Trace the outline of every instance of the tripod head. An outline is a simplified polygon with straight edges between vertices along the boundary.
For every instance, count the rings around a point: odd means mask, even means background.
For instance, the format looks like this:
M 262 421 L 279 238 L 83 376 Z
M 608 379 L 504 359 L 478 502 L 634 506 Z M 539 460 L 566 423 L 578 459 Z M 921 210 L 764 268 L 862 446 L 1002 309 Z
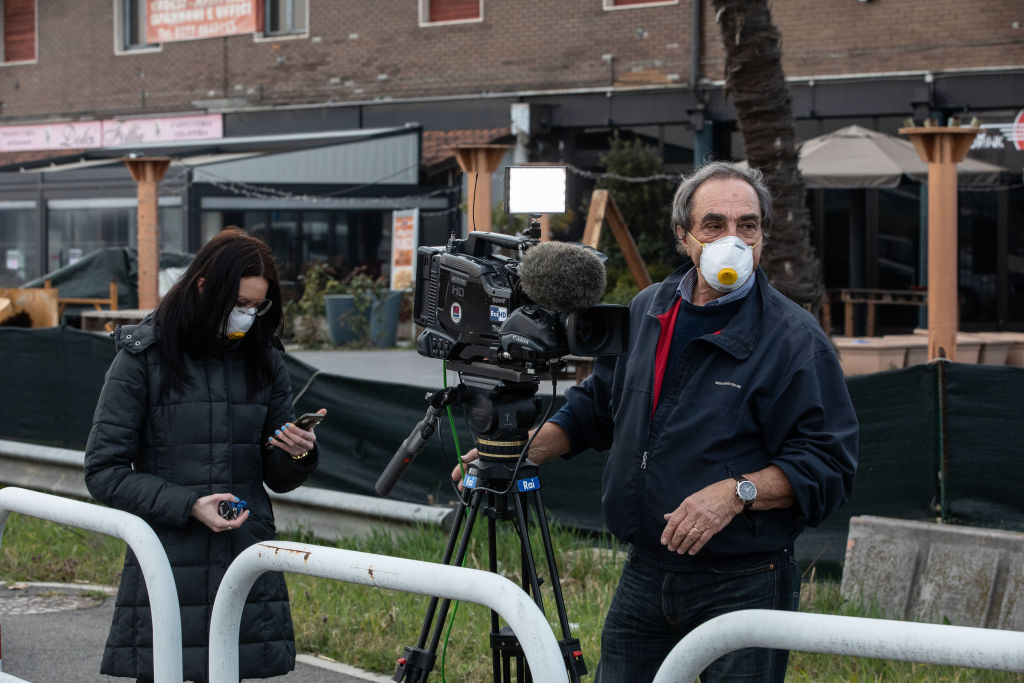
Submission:
M 375 489 L 379 496 L 387 496 L 425 446 L 435 429 L 438 415 L 448 405 L 468 404 L 471 426 L 477 435 L 477 448 L 481 462 L 517 462 L 527 443 L 530 429 L 540 410 L 540 401 L 536 396 L 540 379 L 550 377 L 552 372 L 565 362 L 553 361 L 539 374 L 487 364 L 448 363 L 448 368 L 460 372 L 462 380 L 459 385 L 427 395 L 428 407 L 424 419 L 419 422 L 402 444 L 376 482 Z

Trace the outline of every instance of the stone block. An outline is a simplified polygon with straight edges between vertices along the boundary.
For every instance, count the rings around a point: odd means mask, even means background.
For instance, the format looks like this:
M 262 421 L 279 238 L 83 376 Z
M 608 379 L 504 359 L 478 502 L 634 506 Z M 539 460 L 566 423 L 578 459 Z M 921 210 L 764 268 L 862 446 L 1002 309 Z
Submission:
M 997 627 L 1003 629 L 1024 631 L 1024 553 L 1012 553 L 1009 558 L 1002 603 L 998 616 Z
M 888 618 L 902 619 L 908 612 L 911 584 L 906 577 L 915 575 L 919 545 L 912 542 L 895 544 L 887 537 L 875 537 L 854 532 L 854 521 L 858 518 L 853 518 L 845 559 L 841 592 L 844 599 L 862 601 Z
M 930 545 L 925 564 L 917 581 L 916 602 L 911 615 L 912 620 L 957 625 L 980 625 L 984 623 L 996 577 L 999 555 L 999 550 L 984 548 L 971 548 L 967 553 L 964 546 L 936 541 Z
M 868 605 L 877 605 L 886 618 L 916 621 L 942 622 L 946 620 L 955 625 L 1024 631 L 1024 533 L 869 516 L 851 517 L 841 591 L 843 599 L 864 601 Z

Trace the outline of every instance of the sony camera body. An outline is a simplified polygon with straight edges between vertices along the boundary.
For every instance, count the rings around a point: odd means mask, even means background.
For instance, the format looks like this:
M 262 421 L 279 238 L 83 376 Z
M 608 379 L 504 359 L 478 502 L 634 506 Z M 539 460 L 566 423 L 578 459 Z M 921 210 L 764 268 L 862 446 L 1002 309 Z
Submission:
M 554 308 L 533 300 L 525 293 L 520 274 L 521 259 L 494 252 L 496 247 L 520 254 L 539 245 L 528 229 L 523 237 L 485 232 L 471 232 L 465 240 L 453 239 L 444 247 L 419 246 L 413 317 L 416 323 L 426 328 L 417 338 L 417 350 L 423 356 L 465 363 L 483 362 L 516 369 L 529 369 L 568 354 L 587 356 L 621 355 L 626 352 L 628 344 L 628 310 L 625 306 L 595 305 L 576 307 L 559 303 Z M 558 283 L 562 270 L 549 268 L 531 276 L 544 283 L 531 291 L 558 291 L 562 285 L 578 287 L 578 282 Z M 597 302 L 604 291 L 584 292 L 580 299 Z M 603 259 L 599 264 L 603 291 Z

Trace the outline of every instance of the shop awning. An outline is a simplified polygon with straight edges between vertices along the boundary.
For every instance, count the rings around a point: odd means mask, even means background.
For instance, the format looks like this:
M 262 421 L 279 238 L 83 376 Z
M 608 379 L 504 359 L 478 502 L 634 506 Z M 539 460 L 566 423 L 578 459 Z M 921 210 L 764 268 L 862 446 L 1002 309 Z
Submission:
M 419 179 L 421 128 L 412 126 L 228 138 L 88 149 L 67 157 L 30 162 L 17 166 L 22 173 L 51 173 L 88 170 L 120 163 L 120 159 L 144 157 L 170 157 L 173 167 L 193 169 L 193 182 L 262 184 L 351 185 L 365 184 L 416 185 Z

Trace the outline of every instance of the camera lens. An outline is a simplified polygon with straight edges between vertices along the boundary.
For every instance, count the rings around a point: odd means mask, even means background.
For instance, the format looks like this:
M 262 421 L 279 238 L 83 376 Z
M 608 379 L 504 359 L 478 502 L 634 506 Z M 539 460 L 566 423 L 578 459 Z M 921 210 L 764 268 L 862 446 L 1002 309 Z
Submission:
M 627 308 L 623 306 L 599 305 L 569 314 L 566 329 L 570 353 L 586 356 L 622 355 L 627 347 L 629 321 Z
M 608 321 L 599 309 L 587 309 L 578 313 L 576 318 L 572 343 L 577 352 L 583 355 L 590 355 L 600 352 L 608 343 L 609 330 Z

